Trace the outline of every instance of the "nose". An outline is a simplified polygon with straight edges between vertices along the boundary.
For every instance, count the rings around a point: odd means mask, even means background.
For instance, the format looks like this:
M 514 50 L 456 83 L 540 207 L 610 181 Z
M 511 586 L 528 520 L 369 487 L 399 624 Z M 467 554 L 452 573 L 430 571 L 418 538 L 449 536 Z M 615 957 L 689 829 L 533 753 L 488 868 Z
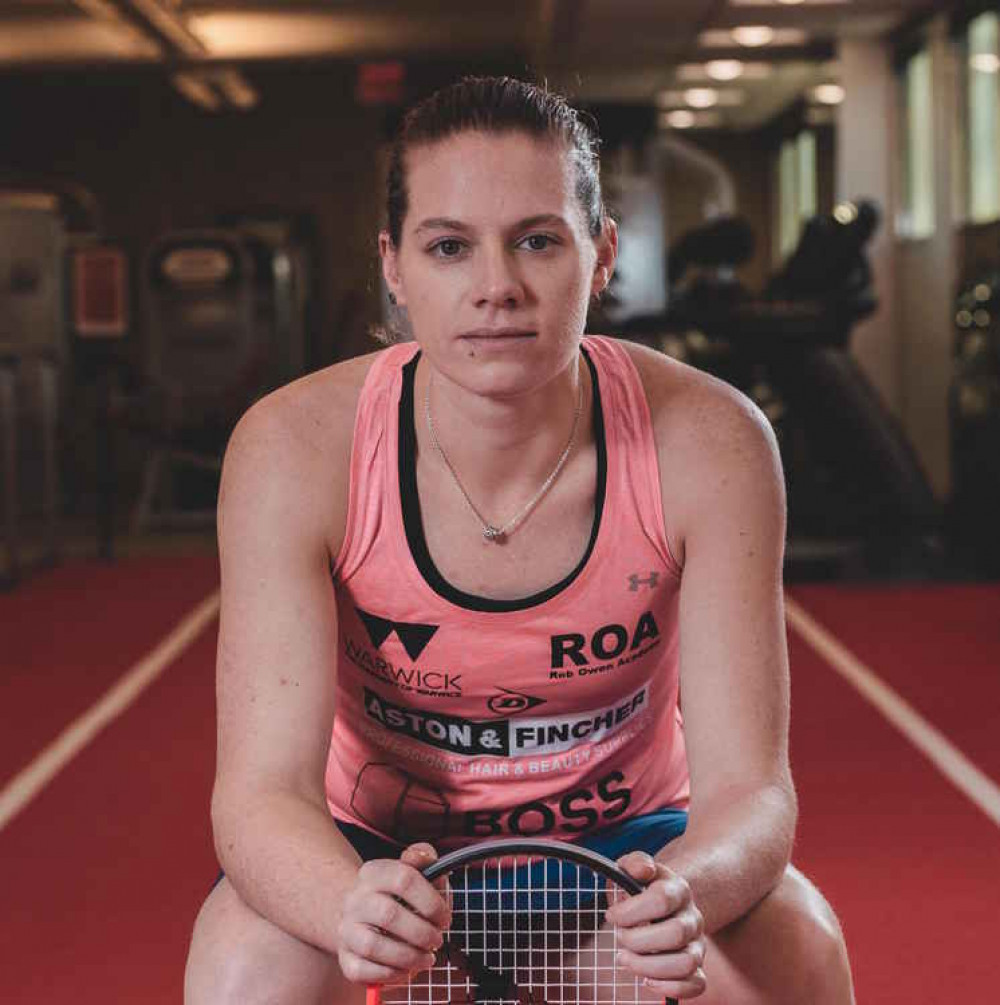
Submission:
M 480 268 L 477 280 L 476 301 L 478 306 L 490 306 L 508 308 L 522 303 L 525 297 L 524 285 L 513 255 L 508 248 L 501 246 L 484 247 L 480 259 Z

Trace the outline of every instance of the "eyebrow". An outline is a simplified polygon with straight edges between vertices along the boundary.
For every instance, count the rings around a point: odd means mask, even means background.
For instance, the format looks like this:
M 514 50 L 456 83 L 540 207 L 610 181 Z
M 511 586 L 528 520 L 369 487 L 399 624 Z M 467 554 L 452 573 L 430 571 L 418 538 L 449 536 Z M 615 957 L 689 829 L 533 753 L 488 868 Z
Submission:
M 417 233 L 430 230 L 449 230 L 463 232 L 468 232 L 474 229 L 467 224 L 457 220 L 441 217 L 424 219 L 416 228 Z M 541 225 L 569 227 L 566 221 L 560 216 L 556 214 L 539 214 L 516 221 L 510 229 L 519 230 Z

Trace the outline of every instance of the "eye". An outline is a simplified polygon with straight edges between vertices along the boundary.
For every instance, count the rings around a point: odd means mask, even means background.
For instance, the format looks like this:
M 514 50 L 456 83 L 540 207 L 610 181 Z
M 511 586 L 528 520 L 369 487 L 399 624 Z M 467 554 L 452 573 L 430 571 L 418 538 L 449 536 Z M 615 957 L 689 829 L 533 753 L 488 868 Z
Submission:
M 446 238 L 431 246 L 430 251 L 434 256 L 441 258 L 455 258 L 459 256 L 463 248 L 463 242 L 453 238 Z
M 548 250 L 549 246 L 558 243 L 556 239 L 550 235 L 544 234 L 531 234 L 522 239 L 522 243 L 526 243 L 531 251 L 539 252 Z

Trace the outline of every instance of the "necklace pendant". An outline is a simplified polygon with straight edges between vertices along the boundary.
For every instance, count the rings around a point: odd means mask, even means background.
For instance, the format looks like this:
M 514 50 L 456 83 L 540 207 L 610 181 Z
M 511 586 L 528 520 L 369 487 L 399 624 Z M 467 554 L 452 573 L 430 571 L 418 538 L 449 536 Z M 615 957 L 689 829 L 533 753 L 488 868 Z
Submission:
M 489 524 L 484 526 L 483 533 L 484 538 L 491 541 L 495 541 L 499 542 L 503 537 L 503 532 L 501 529 Z

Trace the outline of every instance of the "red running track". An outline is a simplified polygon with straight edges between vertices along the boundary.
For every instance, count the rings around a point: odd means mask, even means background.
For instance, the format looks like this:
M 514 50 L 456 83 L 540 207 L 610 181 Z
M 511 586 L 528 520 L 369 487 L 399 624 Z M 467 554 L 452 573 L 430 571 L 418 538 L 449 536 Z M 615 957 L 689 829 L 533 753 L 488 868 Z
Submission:
M 214 757 L 213 626 L 130 709 L 79 755 L 0 836 L 0 1000 L 8 1005 L 105 1005 L 112 1002 L 178 1003 L 190 924 L 216 873 L 207 813 Z M 997 1000 L 1000 885 L 1000 831 L 801 641 L 792 633 L 793 699 L 792 756 L 802 809 L 794 861 L 817 882 L 840 913 L 851 949 L 859 1003 L 935 1003 L 979 1005 Z M 0 600 L 5 639 L 0 686 L 6 734 L 0 746 L 0 777 L 4 782 L 217 585 L 214 560 L 171 559 L 56 569 Z M 792 595 L 998 781 L 995 747 L 983 743 L 1000 703 L 997 587 L 934 587 L 913 590 L 798 586 Z M 953 688 L 942 688 L 941 659 L 947 658 Z

